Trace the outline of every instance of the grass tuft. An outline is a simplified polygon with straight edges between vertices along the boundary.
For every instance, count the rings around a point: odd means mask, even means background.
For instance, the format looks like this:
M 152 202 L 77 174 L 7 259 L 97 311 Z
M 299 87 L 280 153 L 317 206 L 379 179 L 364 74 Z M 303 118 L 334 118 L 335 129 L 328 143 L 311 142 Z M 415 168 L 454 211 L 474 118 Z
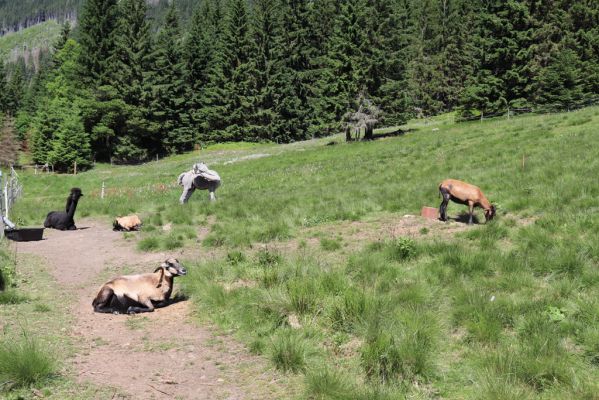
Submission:
M 0 346 L 0 381 L 5 382 L 10 382 L 10 386 L 17 387 L 27 386 L 38 383 L 52 376 L 56 372 L 57 367 L 53 358 L 38 341 L 24 331 L 18 338 L 6 338 Z

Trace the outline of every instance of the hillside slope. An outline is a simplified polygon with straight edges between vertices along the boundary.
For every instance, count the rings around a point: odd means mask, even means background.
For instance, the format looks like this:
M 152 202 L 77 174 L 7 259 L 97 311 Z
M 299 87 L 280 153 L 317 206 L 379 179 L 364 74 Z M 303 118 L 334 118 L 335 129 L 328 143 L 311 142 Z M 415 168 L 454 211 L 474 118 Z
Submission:
M 280 370 L 305 375 L 305 397 L 323 399 L 453 398 L 466 399 L 525 399 L 594 398 L 599 380 L 599 246 L 595 237 L 599 227 L 598 137 L 599 107 L 574 112 L 457 124 L 446 121 L 411 124 L 404 135 L 367 142 L 325 146 L 331 139 L 284 145 L 221 146 L 135 167 L 96 166 L 94 170 L 74 176 L 21 173 L 25 194 L 11 218 L 27 225 L 40 225 L 47 211 L 61 208 L 70 187 L 79 185 L 86 195 L 77 211 L 80 216 L 99 216 L 108 224 L 113 216 L 133 212 L 141 214 L 145 226 L 139 236 L 125 235 L 143 251 L 188 249 L 189 276 L 185 279 L 186 291 L 196 303 L 197 314 L 237 333 L 253 351 L 266 357 Z M 417 214 L 423 205 L 438 206 L 437 183 L 449 176 L 478 184 L 500 211 L 493 223 L 470 227 L 458 223 L 423 222 L 408 232 L 401 229 L 404 214 Z M 181 189 L 175 185 L 176 176 L 200 158 L 224 178 L 215 204 L 209 203 L 205 192 L 195 193 L 186 207 L 176 204 Z M 449 215 L 455 218 L 465 207 L 450 204 Z M 99 197 L 104 182 L 106 198 Z

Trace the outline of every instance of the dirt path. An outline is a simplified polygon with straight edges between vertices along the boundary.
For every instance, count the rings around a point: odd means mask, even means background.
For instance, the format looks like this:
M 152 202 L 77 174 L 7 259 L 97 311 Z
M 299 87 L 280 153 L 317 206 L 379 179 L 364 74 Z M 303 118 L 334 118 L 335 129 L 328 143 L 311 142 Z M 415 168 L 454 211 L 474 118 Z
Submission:
M 130 242 L 123 240 L 122 234 L 112 231 L 107 224 L 91 220 L 83 220 L 78 222 L 79 230 L 68 232 L 45 230 L 43 241 L 19 243 L 19 253 L 29 253 L 44 259 L 51 273 L 64 290 L 76 293 L 77 301 L 70 308 L 75 321 L 70 330 L 80 350 L 72 362 L 79 382 L 89 381 L 97 385 L 114 387 L 114 398 L 147 399 L 271 399 L 288 397 L 285 391 L 284 378 L 269 370 L 264 360 L 250 355 L 242 346 L 226 336 L 217 336 L 216 330 L 198 326 L 191 322 L 191 305 L 189 301 L 181 301 L 154 312 L 135 316 L 97 314 L 92 311 L 91 302 L 101 284 L 109 277 L 125 273 L 148 272 L 169 256 L 181 257 L 181 253 L 137 253 Z

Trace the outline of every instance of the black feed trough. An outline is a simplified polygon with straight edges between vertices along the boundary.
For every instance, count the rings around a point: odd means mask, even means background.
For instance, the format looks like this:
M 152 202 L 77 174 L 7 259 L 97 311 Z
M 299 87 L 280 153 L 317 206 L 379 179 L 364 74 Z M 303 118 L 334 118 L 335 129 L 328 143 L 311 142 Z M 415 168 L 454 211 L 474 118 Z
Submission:
M 6 237 L 11 240 L 16 241 L 37 241 L 42 240 L 44 228 L 19 228 L 21 229 L 5 230 L 4 232 Z

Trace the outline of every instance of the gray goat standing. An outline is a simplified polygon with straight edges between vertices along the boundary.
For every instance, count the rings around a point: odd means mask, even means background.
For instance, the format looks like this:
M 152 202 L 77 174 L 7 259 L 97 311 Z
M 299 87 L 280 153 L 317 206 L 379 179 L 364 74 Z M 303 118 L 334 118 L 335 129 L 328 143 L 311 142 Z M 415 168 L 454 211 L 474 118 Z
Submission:
M 198 163 L 193 166 L 192 170 L 180 174 L 177 180 L 178 184 L 183 187 L 183 192 L 180 198 L 180 204 L 183 204 L 187 202 L 193 193 L 195 189 L 202 190 L 208 190 L 210 201 L 216 200 L 215 191 L 221 184 L 221 178 L 215 171 L 211 170 L 203 163 Z

